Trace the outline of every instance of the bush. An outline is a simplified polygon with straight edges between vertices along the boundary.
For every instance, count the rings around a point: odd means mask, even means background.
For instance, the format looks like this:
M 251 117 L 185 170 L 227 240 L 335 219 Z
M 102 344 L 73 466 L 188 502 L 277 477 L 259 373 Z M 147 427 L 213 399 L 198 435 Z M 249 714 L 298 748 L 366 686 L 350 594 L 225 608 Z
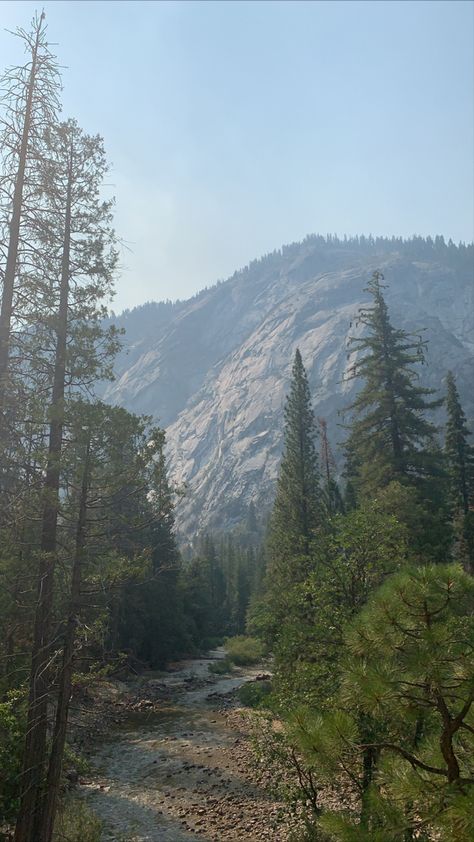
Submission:
M 217 660 L 211 663 L 208 668 L 212 674 L 220 675 L 224 675 L 233 672 L 233 666 L 229 658 L 225 656 L 225 658 Z
M 102 826 L 102 822 L 90 809 L 85 803 L 74 798 L 67 798 L 63 803 L 56 819 L 53 842 L 100 842 Z
M 345 626 L 345 659 L 342 666 L 340 688 L 330 711 L 296 710 L 291 716 L 289 733 L 307 768 L 317 769 L 319 786 L 331 786 L 334 808 L 324 811 L 319 820 L 322 828 L 335 840 L 382 840 L 386 842 L 403 842 L 408 838 L 441 839 L 445 842 L 471 842 L 474 838 L 474 731 L 472 727 L 472 677 L 474 673 L 474 579 L 457 564 L 409 566 L 391 577 L 372 596 L 366 606 Z M 360 782 L 359 813 L 344 808 L 356 780 Z M 373 755 L 366 755 L 368 742 Z M 367 774 L 370 759 L 370 787 Z M 377 828 L 370 835 L 367 828 Z
M 243 666 L 255 664 L 262 660 L 264 653 L 264 647 L 262 642 L 256 638 L 241 635 L 235 637 L 229 638 L 224 642 L 228 657 L 234 664 Z
M 272 689 L 271 682 L 266 680 L 262 680 L 260 681 L 248 682 L 244 684 L 238 689 L 237 694 L 239 700 L 244 706 L 252 708 L 260 707 L 270 694 Z

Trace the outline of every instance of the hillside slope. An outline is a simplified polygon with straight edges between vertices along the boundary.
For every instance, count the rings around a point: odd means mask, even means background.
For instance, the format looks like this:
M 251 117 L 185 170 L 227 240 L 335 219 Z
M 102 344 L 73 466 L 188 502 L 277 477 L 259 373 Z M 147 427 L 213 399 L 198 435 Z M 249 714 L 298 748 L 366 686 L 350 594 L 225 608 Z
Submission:
M 221 529 L 240 522 L 252 500 L 263 513 L 270 504 L 281 451 L 284 399 L 295 349 L 299 346 L 309 376 L 316 414 L 326 417 L 334 450 L 343 437 L 340 412 L 350 401 L 357 384 L 345 381 L 348 368 L 348 338 L 358 334 L 357 309 L 369 299 L 363 289 L 374 268 L 382 269 L 388 286 L 387 298 L 393 323 L 415 332 L 425 328 L 428 341 L 428 365 L 419 368 L 422 383 L 441 390 L 447 369 L 454 369 L 468 415 L 474 417 L 474 296 L 472 247 L 445 245 L 443 240 L 375 240 L 363 238 L 343 242 L 333 238 L 310 237 L 256 261 L 227 281 L 163 311 L 155 322 L 151 303 L 125 316 L 133 325 L 130 355 L 119 358 L 116 381 L 106 388 L 105 399 L 153 415 L 167 430 L 170 464 L 174 480 L 187 483 L 188 492 L 180 507 L 178 520 L 182 534 L 188 538 L 203 528 Z

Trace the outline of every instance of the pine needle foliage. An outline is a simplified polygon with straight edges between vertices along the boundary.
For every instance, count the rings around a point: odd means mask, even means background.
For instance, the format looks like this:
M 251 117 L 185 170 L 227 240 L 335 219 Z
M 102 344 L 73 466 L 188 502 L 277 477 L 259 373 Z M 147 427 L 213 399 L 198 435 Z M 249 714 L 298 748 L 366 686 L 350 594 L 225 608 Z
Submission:
M 324 709 L 331 708 L 338 688 L 344 649 L 344 633 L 346 625 L 363 606 L 381 583 L 406 563 L 406 531 L 392 514 L 386 512 L 380 501 L 367 501 L 355 511 L 333 517 L 327 534 L 320 536 L 314 557 L 313 569 L 305 581 L 293 587 L 291 610 L 281 623 L 279 635 L 278 660 L 283 665 L 275 677 L 275 686 L 286 710 L 293 705 L 297 707 L 305 704 Z
M 450 370 L 447 375 L 447 396 L 446 400 L 447 418 L 445 444 L 445 451 L 448 467 L 450 481 L 452 502 L 454 508 L 467 514 L 474 491 L 474 447 L 468 442 L 471 433 L 467 426 L 465 413 L 462 408 L 454 374 Z
M 407 568 L 387 580 L 349 626 L 345 636 L 347 650 L 340 692 L 332 710 L 326 713 L 300 711 L 290 722 L 290 733 L 310 768 L 317 769 L 321 781 L 339 792 L 339 808 L 327 811 L 320 820 L 325 831 L 341 842 L 369 841 L 400 842 L 417 839 L 467 842 L 473 838 L 474 746 L 474 580 L 456 564 Z M 367 752 L 371 752 L 373 765 L 370 781 L 365 776 Z
M 474 448 L 469 440 L 471 433 L 467 426 L 465 413 L 462 408 L 454 374 L 450 371 L 447 375 L 447 395 L 446 400 L 447 418 L 445 438 L 445 457 L 449 481 L 449 504 L 453 521 L 456 540 L 456 555 L 470 571 L 474 573 Z
M 322 496 L 320 487 L 319 462 L 315 442 L 317 434 L 317 427 L 311 404 L 311 397 L 306 372 L 298 348 L 293 363 L 291 384 L 285 407 L 284 449 L 278 479 L 276 496 L 269 527 L 266 607 L 267 625 L 266 634 L 267 642 L 273 644 L 280 635 L 282 621 L 297 609 L 293 600 L 294 588 L 305 580 L 313 565 L 312 549 L 322 521 Z
M 384 278 L 381 272 L 375 271 L 365 290 L 372 296 L 373 305 L 359 310 L 358 323 L 367 328 L 363 337 L 352 337 L 351 342 L 358 356 L 351 370 L 350 379 L 359 378 L 365 382 L 349 410 L 354 412 L 347 447 L 357 490 L 371 494 L 395 480 L 419 485 L 420 481 L 436 472 L 435 461 L 430 453 L 436 429 L 425 417 L 425 412 L 439 406 L 442 400 L 429 398 L 434 391 L 420 386 L 415 365 L 424 364 L 426 343 L 421 336 L 413 336 L 391 324 L 383 292 L 386 287 L 382 282 Z
M 282 585 L 301 581 L 307 571 L 304 560 L 309 557 L 315 535 L 321 523 L 321 498 L 318 457 L 315 444 L 317 428 L 311 402 L 311 397 L 306 373 L 299 349 L 295 353 L 290 390 L 285 405 L 284 449 L 279 474 L 275 501 L 271 519 L 269 543 L 271 576 Z

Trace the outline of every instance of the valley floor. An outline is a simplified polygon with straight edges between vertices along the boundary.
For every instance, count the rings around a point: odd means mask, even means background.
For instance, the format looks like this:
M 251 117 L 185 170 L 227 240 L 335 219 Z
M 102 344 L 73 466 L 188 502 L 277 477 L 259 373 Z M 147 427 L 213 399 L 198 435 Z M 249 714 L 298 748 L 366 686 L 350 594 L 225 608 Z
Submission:
M 251 760 L 249 737 L 245 730 L 245 718 L 228 703 L 228 694 L 246 681 L 255 677 L 259 670 L 253 669 L 240 670 L 232 677 L 209 675 L 209 658 L 182 662 L 171 674 L 142 678 L 138 686 L 126 685 L 115 703 L 120 713 L 118 721 L 107 736 L 97 742 L 90 756 L 92 775 L 81 782 L 80 794 L 104 822 L 103 841 L 108 842 L 185 842 L 197 838 L 210 842 L 265 840 L 284 841 L 288 836 L 288 829 L 278 821 L 283 807 L 267 791 Z M 217 659 L 223 652 L 217 651 L 210 656 Z

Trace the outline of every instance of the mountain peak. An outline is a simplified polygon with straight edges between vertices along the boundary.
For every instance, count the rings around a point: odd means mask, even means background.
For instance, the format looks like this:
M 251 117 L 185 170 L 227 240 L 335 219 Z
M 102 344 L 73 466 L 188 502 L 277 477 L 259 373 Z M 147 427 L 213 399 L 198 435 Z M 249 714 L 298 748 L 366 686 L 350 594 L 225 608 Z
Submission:
M 443 238 L 339 238 L 314 235 L 256 260 L 225 281 L 203 291 L 186 302 L 145 305 L 120 316 L 117 323 L 131 329 L 126 341 L 130 352 L 118 359 L 116 381 L 106 388 L 105 399 L 151 415 L 167 429 L 170 468 L 175 480 L 187 484 L 188 492 L 181 504 L 178 520 L 184 535 L 190 537 L 199 529 L 225 529 L 245 518 L 251 502 L 261 511 L 271 503 L 282 445 L 283 406 L 295 349 L 299 346 L 309 378 L 316 414 L 327 419 L 329 434 L 335 452 L 342 437 L 340 411 L 351 402 L 357 383 L 347 380 L 348 338 L 361 330 L 356 325 L 358 309 L 368 300 L 364 288 L 376 267 L 384 273 L 389 307 L 394 324 L 412 331 L 427 328 L 428 364 L 419 372 L 423 384 L 441 390 L 447 369 L 454 369 L 468 415 L 474 415 L 470 382 L 474 357 L 474 287 L 472 273 L 472 246 L 446 244 Z

